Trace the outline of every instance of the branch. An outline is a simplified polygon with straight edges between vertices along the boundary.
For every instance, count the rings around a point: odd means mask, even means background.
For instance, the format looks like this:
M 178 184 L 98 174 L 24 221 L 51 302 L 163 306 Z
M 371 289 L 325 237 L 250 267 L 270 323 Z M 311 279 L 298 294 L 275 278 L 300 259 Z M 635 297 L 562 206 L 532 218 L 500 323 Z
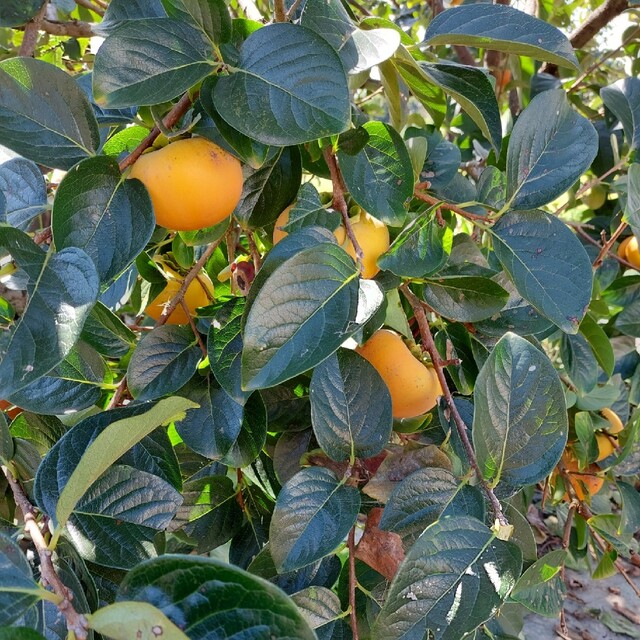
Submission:
M 40 561 L 41 582 L 43 587 L 50 586 L 59 599 L 57 606 L 67 623 L 67 627 L 70 633 L 70 637 L 74 637 L 78 640 L 87 640 L 88 622 L 84 615 L 77 612 L 72 603 L 73 593 L 62 582 L 55 569 L 52 559 L 52 553 L 49 549 L 37 522 L 35 510 L 21 486 L 8 469 L 2 467 L 3 472 L 11 488 L 16 503 L 22 512 L 24 521 L 24 528 L 31 538 L 38 554 Z
M 403 284 L 400 288 L 412 308 L 419 327 L 423 348 L 430 356 L 448 407 L 466 452 L 467 456 L 479 483 L 490 501 L 495 517 L 502 526 L 510 525 L 503 513 L 500 503 L 492 489 L 485 480 L 479 466 L 467 432 L 467 427 L 459 413 L 448 385 L 443 371 L 442 362 L 431 333 L 426 313 L 419 298 L 413 293 L 407 284 Z
M 285 6 L 285 0 L 274 0 L 274 22 L 285 22 L 287 18 Z
M 348 561 L 349 565 L 349 583 L 348 587 L 349 595 L 350 620 L 353 640 L 358 640 L 359 637 L 357 621 L 356 600 L 356 589 L 357 579 L 355 569 L 355 525 L 351 529 L 348 535 L 348 543 L 349 557 Z
M 41 30 L 52 35 L 61 36 L 68 36 L 76 38 L 88 38 L 95 35 L 93 23 L 75 20 L 67 22 L 62 22 L 50 20 L 42 20 L 40 26 Z
M 593 264 L 594 269 L 599 268 L 602 264 L 607 254 L 610 250 L 621 234 L 626 228 L 628 226 L 626 222 L 622 221 L 607 241 L 604 241 L 599 253 Z M 603 234 L 604 237 L 604 231 Z
M 40 27 L 47 9 L 48 0 L 45 0 L 40 9 L 33 18 L 29 21 L 25 27 L 23 38 L 19 51 L 19 56 L 33 57 L 35 53 Z
M 414 197 L 415 197 L 430 205 L 438 205 L 463 217 L 472 222 L 479 221 L 487 223 L 488 221 L 487 217 L 469 212 L 453 204 L 441 200 L 437 198 L 424 193 L 422 190 L 428 186 L 423 183 L 418 183 L 414 192 Z
M 75 0 L 76 4 L 85 8 L 101 16 L 104 16 L 104 8 L 102 8 L 93 3 L 91 0 Z

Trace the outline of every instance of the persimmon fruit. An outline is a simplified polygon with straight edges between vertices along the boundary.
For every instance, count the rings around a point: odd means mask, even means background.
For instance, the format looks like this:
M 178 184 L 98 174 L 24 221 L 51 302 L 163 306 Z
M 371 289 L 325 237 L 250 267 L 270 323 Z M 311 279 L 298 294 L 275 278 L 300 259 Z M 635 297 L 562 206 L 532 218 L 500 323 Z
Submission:
M 158 150 L 143 154 L 133 165 L 128 178 L 136 178 L 143 182 L 150 195 L 157 223 L 167 229 L 185 231 L 199 230 L 219 223 L 231 214 L 240 200 L 243 186 L 243 177 L 241 164 L 236 158 L 211 141 L 200 136 L 176 141 Z
M 362 277 L 367 278 L 373 278 L 380 270 L 377 264 L 378 258 L 387 251 L 390 245 L 390 238 L 387 226 L 381 221 L 366 212 L 362 211 L 351 219 L 351 226 L 355 237 L 363 253 Z M 345 239 L 341 245 L 353 259 L 357 261 L 355 249 L 352 243 L 345 235 Z
M 278 217 L 275 223 L 272 238 L 274 246 L 289 234 L 281 228 L 289 223 L 289 217 L 291 210 L 295 207 L 295 202 L 284 209 Z M 345 242 L 346 235 L 344 227 L 340 224 L 333 232 L 339 245 L 341 245 Z
M 609 426 L 606 431 L 611 435 L 616 435 L 624 430 L 624 425 L 619 417 L 612 409 L 608 408 L 603 408 L 600 412 L 605 419 L 609 422 Z
M 598 457 L 596 458 L 596 462 L 600 462 L 615 452 L 615 448 L 609 436 L 603 433 L 597 433 L 596 438 L 598 449 Z
M 580 470 L 578 461 L 571 450 L 565 450 L 562 455 L 561 462 L 577 498 L 581 501 L 598 493 L 604 485 L 605 480 L 601 471 L 597 464 L 592 464 L 582 471 Z M 553 487 L 555 482 L 560 473 L 559 470 L 554 470 L 550 480 Z M 567 502 L 571 500 L 571 495 L 567 489 L 562 499 Z
M 424 414 L 435 407 L 438 397 L 442 395 L 442 389 L 435 370 L 415 358 L 400 336 L 392 330 L 379 329 L 361 346 L 357 347 L 356 351 L 373 365 L 389 389 L 392 401 L 392 414 L 395 419 L 411 418 Z
M 637 269 L 640 269 L 640 251 L 637 238 L 634 236 L 632 236 L 621 243 L 625 244 L 624 251 L 624 258 Z

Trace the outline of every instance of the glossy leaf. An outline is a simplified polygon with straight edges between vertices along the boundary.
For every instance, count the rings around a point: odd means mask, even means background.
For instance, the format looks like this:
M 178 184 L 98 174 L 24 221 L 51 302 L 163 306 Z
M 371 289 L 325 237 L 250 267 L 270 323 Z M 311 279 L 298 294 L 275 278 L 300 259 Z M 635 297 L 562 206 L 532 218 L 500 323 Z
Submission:
M 237 568 L 214 559 L 190 556 L 178 556 L 169 554 L 142 564 L 127 574 L 119 589 L 118 601 L 148 602 L 156 606 L 192 640 L 206 640 L 210 638 L 212 627 L 222 638 L 237 635 L 239 629 L 249 637 L 259 637 L 263 634 L 284 640 L 315 640 L 315 635 L 295 606 L 280 589 L 266 581 Z M 193 601 L 198 601 L 198 607 L 190 606 Z
M 506 198 L 506 175 L 496 167 L 492 166 L 488 166 L 483 170 L 477 183 L 478 195 L 478 201 L 491 207 L 498 210 L 504 206 Z
M 339 151 L 338 157 L 343 176 L 352 198 L 366 211 L 389 225 L 398 226 L 404 222 L 406 203 L 413 193 L 413 168 L 404 142 L 397 132 L 388 125 L 381 122 L 371 121 L 362 126 L 369 136 L 366 146 L 354 156 Z
M 7 146 L 26 158 L 43 165 L 67 170 L 79 161 L 94 154 L 99 144 L 98 126 L 90 104 L 71 76 L 64 71 L 43 61 L 25 57 L 4 59 L 0 64 L 0 84 L 3 88 L 0 98 L 0 144 Z
M 0 8 L 0 27 L 14 27 L 22 25 L 26 23 L 34 17 L 38 12 L 43 4 L 43 0 L 5 0 Z
M 545 205 L 565 192 L 590 166 L 598 151 L 598 135 L 592 124 L 573 110 L 570 106 L 564 90 L 546 91 L 533 98 L 516 122 L 510 137 L 507 155 L 506 173 L 507 177 L 507 198 L 512 209 L 525 210 Z
M 338 228 L 342 220 L 341 213 L 332 209 L 325 209 L 320 201 L 318 192 L 311 183 L 305 183 L 300 188 L 294 204 L 289 214 L 289 222 L 282 229 L 289 233 L 308 226 L 319 226 L 333 231 Z
M 18 230 L 8 227 L 0 227 L 0 247 L 9 252 L 14 260 L 27 276 L 27 288 L 29 302 L 22 316 L 10 329 L 0 334 L 0 385 L 3 395 L 11 395 L 50 371 L 68 355 L 81 333 L 83 324 L 98 296 L 98 277 L 93 263 L 83 250 L 76 248 L 68 248 L 55 253 L 51 251 L 46 253 L 32 241 L 30 237 Z
M 292 599 L 295 603 L 310 626 L 314 629 L 318 629 L 323 628 L 342 617 L 342 612 L 340 600 L 334 592 L 325 587 L 309 587 L 292 595 Z
M 339 133 L 346 129 L 350 119 L 348 90 L 345 72 L 337 54 L 327 41 L 304 27 L 287 23 L 267 25 L 253 33 L 242 44 L 239 60 L 233 73 L 219 80 L 214 91 L 214 102 L 221 116 L 233 127 L 242 133 L 263 143 L 281 146 L 298 144 Z
M 490 317 L 503 308 L 508 298 L 508 293 L 498 284 L 491 279 L 476 276 L 453 275 L 427 279 L 423 291 L 423 297 L 429 306 L 445 317 L 460 322 L 473 322 L 485 319 Z
M 578 62 L 568 39 L 558 28 L 514 8 L 502 5 L 487 5 L 480 3 L 451 8 L 437 15 L 430 23 L 425 34 L 424 42 L 431 45 L 454 44 L 485 48 L 529 57 L 565 67 L 579 68 Z
M 303 567 L 331 553 L 344 539 L 355 522 L 360 506 L 360 497 L 357 489 L 339 483 L 331 471 L 321 467 L 310 467 L 299 472 L 285 484 L 278 496 L 270 527 L 271 550 L 276 567 L 280 573 Z
M 227 42 L 231 39 L 232 23 L 228 8 L 224 0 L 162 0 L 169 17 L 189 22 L 205 33 L 214 43 L 219 44 Z
M 126 21 L 148 18 L 166 17 L 166 13 L 161 0 L 111 0 L 106 10 L 102 21 L 98 26 L 100 35 L 107 35 L 113 28 Z
M 474 390 L 473 442 L 480 468 L 485 478 L 494 485 L 501 481 L 511 486 L 518 487 L 536 483 L 547 477 L 558 462 L 566 444 L 569 430 L 564 391 L 556 372 L 547 356 L 522 337 L 508 332 L 496 345 L 479 373 Z
M 329 243 L 321 243 L 298 253 L 275 269 L 262 286 L 249 309 L 244 328 L 244 345 L 242 357 L 242 369 L 243 389 L 250 390 L 273 386 L 315 366 L 335 351 L 348 335 L 351 324 L 355 321 L 358 290 L 356 265 L 343 249 Z
M 192 330 L 189 326 L 173 325 L 163 325 L 152 330 L 141 339 L 131 357 L 127 371 L 128 387 L 133 397 L 140 401 L 153 400 L 177 391 L 193 376 L 202 354 Z
M 177 97 L 212 71 L 212 47 L 200 30 L 188 23 L 170 18 L 151 18 L 127 21 L 113 29 L 96 54 L 93 75 L 93 92 L 97 105 L 111 107 L 127 107 L 133 105 L 154 105 Z
M 344 460 L 373 457 L 379 453 L 387 443 L 391 434 L 393 420 L 390 394 L 386 385 L 376 370 L 363 358 L 352 350 L 341 349 L 314 368 L 310 385 L 311 416 L 314 433 L 322 449 L 334 460 Z
M 81 337 L 86 342 L 92 346 L 101 354 L 107 356 L 121 356 L 127 353 L 135 343 L 135 335 L 120 318 L 101 302 L 97 302 L 93 308 L 85 323 Z
M 511 212 L 503 216 L 493 228 L 494 248 L 497 257 L 513 281 L 519 293 L 541 313 L 564 331 L 571 334 L 577 333 L 590 301 L 592 285 L 592 272 L 591 263 L 583 246 L 565 224 L 556 218 L 541 211 Z
M 600 95 L 604 104 L 618 119 L 622 125 L 627 142 L 631 150 L 637 150 L 640 146 L 640 79 L 636 77 L 625 77 L 610 85 L 600 89 Z
M 586 340 L 589 344 L 600 366 L 608 376 L 613 375 L 615 364 L 615 357 L 612 345 L 607 335 L 602 328 L 588 312 L 584 317 L 580 327 L 580 333 Z
M 587 341 L 581 334 L 571 335 L 564 334 L 562 338 L 560 346 L 560 355 L 567 374 L 579 392 L 587 394 L 594 389 L 598 381 L 598 364 L 594 355 Z
M 18 157 L 7 161 L 0 165 L 0 200 L 4 195 L 6 220 L 11 225 L 25 231 L 33 218 L 43 212 L 47 204 L 46 185 L 41 171 L 35 163 L 27 159 Z
M 57 250 L 74 246 L 83 249 L 95 263 L 101 282 L 109 282 L 119 275 L 144 249 L 156 226 L 151 201 L 146 189 L 139 181 L 123 179 L 115 159 L 101 156 L 79 163 L 65 176 L 57 190 L 52 213 L 52 232 Z
M 246 467 L 253 463 L 259 456 L 265 445 L 267 437 L 267 421 L 266 410 L 259 394 L 253 394 L 244 405 L 242 425 L 238 436 L 232 446 L 222 459 L 223 463 L 236 468 Z
M 460 517 L 440 520 L 428 528 L 410 549 L 391 584 L 385 602 L 372 630 L 373 637 L 389 639 L 424 638 L 429 630 L 435 640 L 458 640 L 490 618 L 512 589 L 520 573 L 522 562 L 520 551 L 514 544 L 497 540 L 487 527 L 475 519 Z

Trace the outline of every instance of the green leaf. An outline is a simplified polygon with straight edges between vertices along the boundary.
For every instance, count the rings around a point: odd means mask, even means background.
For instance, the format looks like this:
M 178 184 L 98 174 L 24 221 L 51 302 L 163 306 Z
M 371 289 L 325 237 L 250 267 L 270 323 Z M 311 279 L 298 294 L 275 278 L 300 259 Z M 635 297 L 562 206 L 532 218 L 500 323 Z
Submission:
M 490 530 L 479 521 L 466 517 L 443 519 L 430 526 L 409 550 L 389 588 L 385 602 L 372 630 L 372 636 L 386 640 L 424 638 L 430 632 L 435 640 L 458 640 L 490 618 L 512 589 L 520 573 L 522 562 L 520 550 L 513 544 L 495 539 Z
M 214 384 L 209 380 L 205 380 L 199 383 L 191 383 L 185 388 L 181 390 L 180 394 L 197 404 L 197 408 L 189 409 L 183 418 L 176 421 L 176 429 L 186 445 L 204 457 L 214 460 L 219 460 L 228 453 L 240 434 L 243 422 L 243 404 L 237 402 L 223 389 Z
M 147 333 L 138 344 L 130 359 L 127 371 L 128 387 L 133 397 L 140 401 L 152 400 L 173 393 L 183 386 L 195 373 L 202 354 L 192 330 L 189 326 L 171 325 L 163 325 Z
M 453 233 L 450 227 L 441 227 L 433 216 L 421 215 L 404 228 L 396 238 L 387 252 L 378 259 L 378 264 L 381 269 L 390 271 L 400 277 L 420 278 L 433 274 L 443 267 L 446 262 L 452 246 Z
M 30 628 L 26 627 L 17 627 L 13 625 L 10 627 L 0 627 L 0 640 L 46 640 L 41 634 Z
M 609 378 L 613 373 L 615 365 L 615 357 L 612 344 L 607 335 L 602 328 L 592 317 L 588 312 L 580 323 L 580 333 L 588 342 L 600 366 Z
M 4 194 L 6 220 L 10 225 L 26 231 L 29 224 L 33 218 L 44 210 L 47 204 L 46 185 L 41 171 L 35 163 L 24 158 L 17 157 L 0 164 L 0 194 Z M 3 208 L 0 204 L 0 213 Z
M 287 147 L 270 160 L 266 162 L 258 169 L 247 168 L 245 172 L 242 195 L 240 200 L 234 212 L 234 217 L 245 227 L 255 228 L 265 226 L 273 222 L 278 216 L 293 200 L 300 186 L 302 175 L 302 165 L 299 150 L 295 147 Z
M 163 4 L 169 17 L 191 23 L 203 32 L 213 42 L 217 44 L 229 42 L 231 38 L 232 28 L 231 16 L 224 0 L 163 0 Z
M 337 461 L 358 458 L 370 458 L 380 453 L 389 440 L 393 424 L 391 398 L 388 388 L 374 367 L 353 350 L 340 349 L 314 369 L 311 379 L 309 393 L 311 404 L 311 417 L 314 433 L 320 446 L 329 457 Z
M 634 162 L 629 167 L 627 175 L 627 196 L 624 211 L 624 220 L 627 221 L 634 231 L 634 233 L 640 233 L 640 164 Z M 0 176 L 3 168 L 0 165 Z
M 640 528 L 640 497 L 633 485 L 618 480 L 617 487 L 621 495 L 622 501 L 620 532 L 624 535 L 634 535 Z
M 115 159 L 99 156 L 79 163 L 64 177 L 57 191 L 52 213 L 52 234 L 57 250 L 74 246 L 82 249 L 94 260 L 102 284 L 110 282 L 129 266 L 144 249 L 155 228 L 155 220 L 150 198 L 144 185 L 136 180 L 125 180 L 121 174 Z
M 79 161 L 94 154 L 100 142 L 97 123 L 90 104 L 72 77 L 60 69 L 43 61 L 25 57 L 7 59 L 0 62 L 0 84 L 3 88 L 0 98 L 0 143 L 29 159 L 43 165 L 66 170 Z
M 360 496 L 358 490 L 340 483 L 331 471 L 322 467 L 312 467 L 301 470 L 285 484 L 278 496 L 270 527 L 270 537 L 271 551 L 278 573 L 295 570 L 317 561 L 332 552 L 344 539 L 355 522 L 360 506 Z
M 491 207 L 498 210 L 504 206 L 506 198 L 506 175 L 495 166 L 488 166 L 483 170 L 477 183 L 477 197 L 478 201 Z
M 479 3 L 452 8 L 437 15 L 430 23 L 424 37 L 424 42 L 430 45 L 451 44 L 472 46 L 530 57 L 536 60 L 546 61 L 564 67 L 579 69 L 578 61 L 567 37 L 557 28 L 541 20 L 516 9 L 507 6 Z
M 119 588 L 118 601 L 152 602 L 192 640 L 206 640 L 211 638 L 212 628 L 221 637 L 231 637 L 239 633 L 252 638 L 269 637 L 295 640 L 315 640 L 315 635 L 291 600 L 278 588 L 266 581 L 237 568 L 214 559 L 189 556 L 167 555 L 144 563 L 128 573 Z M 195 601 L 199 606 L 192 606 Z
M 539 559 L 523 573 L 513 589 L 510 599 L 520 603 L 528 609 L 543 616 L 556 617 L 560 612 L 566 592 L 566 588 L 559 573 L 565 560 L 567 554 L 566 550 L 558 549 L 547 554 Z
M 338 151 L 338 158 L 344 179 L 351 196 L 362 208 L 375 217 L 392 226 L 401 226 L 405 221 L 407 200 L 413 195 L 414 174 L 410 158 L 403 140 L 395 130 L 385 123 L 374 121 L 364 123 L 363 128 L 370 136 L 364 148 L 354 156 Z
M 358 272 L 354 262 L 346 252 L 334 244 L 322 243 L 301 251 L 276 268 L 259 290 L 246 316 L 243 339 L 242 370 L 243 389 L 251 390 L 273 386 L 314 367 L 336 350 L 347 337 L 356 317 L 358 290 Z
M 223 476 L 209 476 L 188 481 L 184 484 L 182 493 L 184 501 L 178 510 L 169 530 L 173 532 L 180 529 L 193 540 L 199 553 L 205 553 L 226 543 L 240 530 L 243 522 L 243 513 L 237 500 L 236 491 L 230 478 Z
M 163 7 L 161 0 L 111 0 L 106 10 L 102 21 L 97 27 L 101 35 L 110 33 L 113 28 L 126 21 L 147 18 L 166 17 L 166 12 Z
M 621 332 L 626 335 L 636 337 L 640 337 L 640 299 L 636 299 L 631 303 L 626 305 L 623 309 L 617 316 L 614 322 L 614 326 Z
M 321 587 L 313 586 L 296 592 L 292 595 L 292 599 L 300 610 L 302 615 L 307 621 L 310 627 L 314 629 L 324 629 L 328 625 L 342 617 L 342 610 L 340 600 L 337 594 L 325 587 Z
M 128 640 L 134 636 L 137 640 L 157 640 L 160 635 L 163 640 L 188 640 L 188 636 L 156 607 L 146 602 L 118 602 L 99 609 L 94 613 L 87 616 L 90 628 L 114 640 Z
M 479 373 L 474 390 L 473 444 L 483 476 L 494 485 L 501 481 L 510 486 L 519 487 L 535 483 L 547 477 L 560 459 L 568 438 L 568 421 L 563 387 L 553 366 L 547 356 L 522 337 L 508 332 L 496 345 Z
M 243 343 L 241 334 L 242 324 L 242 315 L 245 307 L 244 298 L 236 297 L 221 306 L 210 326 L 208 335 L 207 346 L 210 367 L 217 381 L 220 385 L 235 402 L 241 405 L 245 403 L 250 394 L 242 390 L 240 381 L 241 377 L 241 356 Z
M 150 18 L 125 22 L 111 31 L 95 56 L 93 79 L 93 91 L 96 102 L 101 106 L 124 107 L 135 105 L 155 105 L 177 97 L 206 76 L 212 71 L 212 47 L 200 30 L 185 22 L 169 18 Z
M 300 23 L 327 40 L 338 53 L 347 72 L 351 74 L 355 74 L 377 65 L 391 57 L 399 46 L 401 38 L 398 32 L 392 29 L 381 28 L 377 29 L 361 30 L 354 24 L 346 10 L 339 0 L 328 0 L 324 2 L 317 0 L 310 0 L 305 3 Z
M 514 125 L 508 145 L 506 170 L 507 180 L 507 198 L 512 209 L 524 210 L 531 209 L 547 204 L 565 192 L 590 166 L 598 151 L 598 134 L 591 123 L 572 109 L 564 91 L 560 89 L 546 92 L 534 97 Z
M 502 141 L 502 128 L 496 95 L 486 72 L 478 68 L 448 62 L 434 63 L 419 63 L 424 73 L 431 79 L 433 83 L 442 88 L 444 92 L 453 97 L 478 126 L 485 137 L 491 144 L 497 155 L 499 155 Z
M 86 425 L 83 430 L 77 425 L 62 438 L 49 452 L 38 471 L 35 490 L 38 503 L 50 517 L 53 525 L 58 531 L 65 525 L 81 499 L 108 468 L 136 444 L 160 425 L 179 418 L 187 410 L 195 405 L 188 400 L 176 396 L 160 401 L 152 406 L 136 405 L 129 408 L 111 412 L 104 418 L 110 420 L 97 432 L 91 418 L 82 422 Z M 50 482 L 52 474 L 56 481 Z
M 349 97 L 346 76 L 340 59 L 328 42 L 310 30 L 290 23 L 279 23 L 266 26 L 254 32 L 244 41 L 240 53 L 240 59 L 230 75 L 219 79 L 214 92 L 214 102 L 221 116 L 233 127 L 242 133 L 263 143 L 281 146 L 299 144 L 339 133 L 347 129 L 350 120 Z
M 26 611 L 40 599 L 39 593 L 40 587 L 34 580 L 29 563 L 20 547 L 8 536 L 0 532 L 0 625 L 10 625 L 20 618 Z
M 580 324 L 586 313 L 591 296 L 592 284 L 592 272 L 591 263 L 583 246 L 566 225 L 555 217 L 541 211 L 511 212 L 504 215 L 492 229 L 495 254 L 513 281 L 519 293 L 543 315 L 568 334 L 578 333 Z
M 423 298 L 437 313 L 452 320 L 460 322 L 473 322 L 482 320 L 490 317 L 501 310 L 507 302 L 508 294 L 501 286 L 489 278 L 474 276 L 442 276 L 435 278 L 427 278 L 423 290 Z
M 571 335 L 563 334 L 560 345 L 560 355 L 567 374 L 579 392 L 586 395 L 594 389 L 598 381 L 598 364 L 594 355 L 586 339 L 581 334 Z
M 36 15 L 42 6 L 44 0 L 5 0 L 0 7 L 0 27 L 16 27 L 25 24 Z
M 618 119 L 622 125 L 627 143 L 631 151 L 637 150 L 640 146 L 640 79 L 636 77 L 625 77 L 606 87 L 600 88 L 600 95 L 604 104 Z
M 28 304 L 17 322 L 0 334 L 0 385 L 3 395 L 11 395 L 50 371 L 68 355 L 79 337 L 85 320 L 97 298 L 99 283 L 94 264 L 83 250 L 72 247 L 55 253 L 51 250 L 46 253 L 21 231 L 7 226 L 0 226 L 0 247 L 6 250 L 27 276 Z
M 290 210 L 288 223 L 284 225 L 283 230 L 290 233 L 308 226 L 319 226 L 327 229 L 333 231 L 338 228 L 342 220 L 341 214 L 333 209 L 325 209 L 320 201 L 318 192 L 311 183 L 304 183 L 300 188 L 296 199 L 292 209 Z
M 429 182 L 433 190 L 438 191 L 445 188 L 457 176 L 461 161 L 461 153 L 458 146 L 444 139 L 440 131 L 431 126 L 422 129 L 408 128 L 406 135 L 409 139 L 423 137 L 427 142 L 427 152 L 425 160 L 419 173 L 420 180 Z
M 426 467 L 413 472 L 401 481 L 393 490 L 384 508 L 379 526 L 381 529 L 391 531 L 401 536 L 409 547 L 422 533 L 429 526 L 438 520 L 444 510 L 452 501 L 459 490 L 459 483 L 450 471 L 435 467 Z
M 7 420 L 4 413 L 0 413 L 0 463 L 7 467 L 14 454 L 14 444 Z
M 237 438 L 230 449 L 221 460 L 226 465 L 237 468 L 247 467 L 258 458 L 265 445 L 267 437 L 267 419 L 266 410 L 259 394 L 253 394 L 244 405 L 242 426 Z
M 119 317 L 98 300 L 87 319 L 80 338 L 88 343 L 104 356 L 117 357 L 125 355 L 136 342 L 136 336 Z

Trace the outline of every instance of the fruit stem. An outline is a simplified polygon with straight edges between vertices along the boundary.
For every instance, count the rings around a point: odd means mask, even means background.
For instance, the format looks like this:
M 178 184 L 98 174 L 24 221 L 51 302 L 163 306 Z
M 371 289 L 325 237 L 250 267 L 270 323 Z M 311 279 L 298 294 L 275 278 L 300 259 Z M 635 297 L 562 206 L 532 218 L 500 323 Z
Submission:
M 356 590 L 357 580 L 355 568 L 355 525 L 351 529 L 348 535 L 348 544 L 349 556 L 348 560 L 349 566 L 349 600 L 350 618 L 353 640 L 358 640 L 359 636 L 357 623 L 356 600 Z
M 486 223 L 491 221 L 488 217 L 472 213 L 465 210 L 458 206 L 427 194 L 423 190 L 425 187 L 418 183 L 414 191 L 414 197 L 430 205 L 437 205 L 461 216 L 475 224 L 476 223 L 481 222 Z
M 443 362 L 438 352 L 430 330 L 427 316 L 419 298 L 412 291 L 406 283 L 399 287 L 413 309 L 414 315 L 418 323 L 423 349 L 427 351 L 430 356 L 444 395 L 448 407 L 453 419 L 471 465 L 474 471 L 478 481 L 488 498 L 496 520 L 503 526 L 510 526 L 503 512 L 499 501 L 483 476 L 475 455 L 473 448 L 468 436 L 467 428 L 456 406 L 443 371 Z

